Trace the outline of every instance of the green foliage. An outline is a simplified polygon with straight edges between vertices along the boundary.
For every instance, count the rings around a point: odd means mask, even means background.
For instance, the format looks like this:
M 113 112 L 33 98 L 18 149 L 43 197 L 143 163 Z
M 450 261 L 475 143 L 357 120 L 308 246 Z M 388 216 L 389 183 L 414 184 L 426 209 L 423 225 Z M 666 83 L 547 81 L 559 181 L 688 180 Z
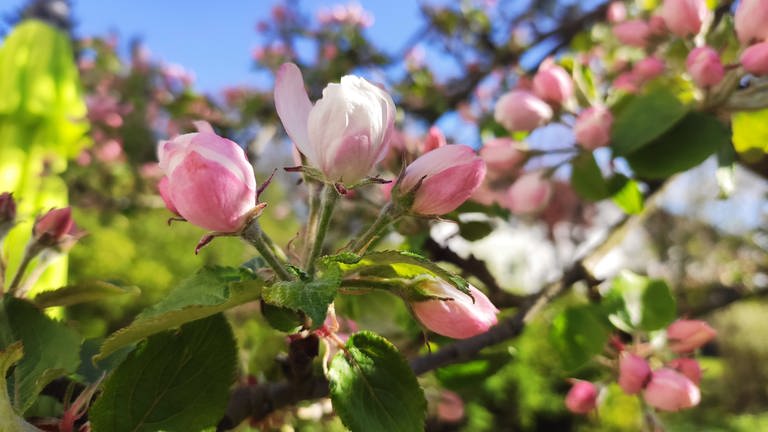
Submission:
M 601 171 L 594 158 L 592 152 L 581 152 L 578 156 L 572 160 L 571 185 L 578 195 L 585 199 L 592 201 L 596 201 L 601 200 L 610 196 L 611 192 L 610 186 L 603 176 Z
M 602 312 L 599 308 L 591 305 L 579 305 L 566 308 L 553 320 L 550 335 L 551 341 L 559 354 L 564 368 L 568 370 L 573 370 L 583 365 L 590 360 L 593 356 L 602 352 L 610 334 L 609 328 L 605 323 Z
M 69 306 L 81 303 L 101 300 L 122 295 L 139 295 L 140 289 L 134 286 L 127 287 L 123 287 L 110 283 L 102 281 L 87 281 L 53 290 L 42 292 L 33 299 L 38 307 L 45 308 L 60 306 Z
M 658 330 L 665 327 L 676 318 L 676 302 L 667 284 L 662 280 L 641 276 L 628 271 L 623 271 L 614 279 L 612 289 L 604 301 L 610 312 L 609 318 L 612 323 L 622 330 L 629 331 L 636 329 L 647 331 Z
M 612 201 L 627 214 L 637 214 L 643 211 L 644 205 L 644 197 L 636 181 L 629 179 L 623 175 L 617 174 L 609 180 L 610 188 L 613 192 Z
M 42 389 L 52 380 L 75 371 L 80 363 L 79 355 L 81 338 L 77 333 L 58 322 L 48 317 L 31 303 L 7 296 L 0 307 L 0 323 L 9 325 L 13 338 L 23 344 L 24 355 L 14 369 L 11 391 L 16 409 L 22 413 L 31 406 Z
M 260 297 L 263 283 L 247 270 L 227 267 L 208 267 L 202 269 L 192 276 L 183 281 L 161 302 L 147 309 L 128 326 L 116 332 L 105 340 L 97 357 L 102 359 L 117 350 L 159 332 L 177 327 L 183 324 L 213 315 L 244 303 L 256 300 Z
M 756 161 L 763 157 L 768 151 L 768 109 L 756 111 L 745 111 L 732 114 L 731 121 L 733 132 L 733 144 L 737 152 L 747 161 Z
M 23 354 L 23 348 L 21 342 L 17 342 L 7 346 L 2 350 L 0 350 L 0 431 L 7 432 L 34 432 L 40 430 L 27 423 L 24 419 L 17 415 L 12 406 L 6 390 L 7 386 L 6 377 L 8 370 L 22 358 Z
M 352 432 L 423 431 L 426 413 L 426 401 L 422 390 L 408 364 L 394 346 L 382 337 L 370 332 L 361 332 L 351 335 L 344 349 L 334 357 L 329 369 L 330 392 L 334 407 L 342 421 Z
M 280 281 L 263 289 L 263 300 L 271 305 L 287 308 L 292 310 L 305 312 L 312 319 L 312 327 L 316 328 L 322 325 L 325 319 L 328 307 L 334 300 L 341 281 L 341 275 L 337 266 L 332 266 L 320 277 L 310 281 Z
M 676 124 L 687 114 L 688 108 L 678 100 L 675 96 L 665 89 L 657 89 L 630 99 L 617 116 L 612 128 L 612 147 L 617 155 L 627 155 L 642 149 Z
M 465 222 L 459 221 L 459 234 L 465 239 L 469 241 L 478 241 L 487 236 L 493 232 L 494 226 L 488 221 L 467 221 Z
M 665 178 L 698 165 L 723 146 L 730 145 L 730 135 L 727 127 L 714 116 L 697 112 L 690 112 L 680 122 L 657 138 L 631 154 L 627 155 L 627 159 L 634 171 L 641 176 L 651 178 Z
M 140 346 L 113 372 L 104 385 L 104 390 L 89 412 L 93 431 L 129 432 L 168 430 L 173 431 L 199 431 L 215 425 L 223 414 L 228 398 L 229 387 L 235 377 L 236 361 L 236 345 L 230 327 L 223 315 L 216 315 L 184 325 L 176 332 L 166 332 L 152 336 Z

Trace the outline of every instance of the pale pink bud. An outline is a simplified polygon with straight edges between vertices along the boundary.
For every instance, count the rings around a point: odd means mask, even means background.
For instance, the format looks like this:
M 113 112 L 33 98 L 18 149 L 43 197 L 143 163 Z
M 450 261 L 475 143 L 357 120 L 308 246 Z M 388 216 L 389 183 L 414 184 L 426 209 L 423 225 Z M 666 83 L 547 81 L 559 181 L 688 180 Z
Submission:
M 708 19 L 709 11 L 704 0 L 664 0 L 661 13 L 667 28 L 673 33 L 681 37 L 698 34 L 704 22 Z
M 700 382 L 702 371 L 699 362 L 691 358 L 676 358 L 668 363 L 668 367 L 681 373 L 691 380 L 694 384 L 698 385 Z
M 693 49 L 689 54 L 686 61 L 686 67 L 688 72 L 695 83 L 701 87 L 710 87 L 716 85 L 723 79 L 725 71 L 719 55 L 713 48 L 706 46 Z
M 483 181 L 486 171 L 485 163 L 470 147 L 462 145 L 447 145 L 424 154 L 406 167 L 405 172 L 398 186 L 401 193 L 408 193 L 418 186 L 410 210 L 415 213 L 425 215 L 441 215 L 452 211 L 468 199 Z
M 550 181 L 537 172 L 527 173 L 518 178 L 510 187 L 507 192 L 507 199 L 506 206 L 512 212 L 518 214 L 527 214 L 536 212 L 541 210 L 547 205 L 552 194 L 552 185 Z
M 158 183 L 157 187 L 158 191 L 167 209 L 173 213 L 179 215 L 178 211 L 175 207 L 170 197 L 170 193 L 168 183 L 169 182 L 167 177 L 163 176 Z
M 305 89 L 301 72 L 295 64 L 287 63 L 281 66 L 277 74 L 274 95 L 276 109 L 287 133 L 312 166 L 318 168 L 329 182 L 342 182 L 346 184 L 354 184 L 369 174 L 373 168 L 386 154 L 393 128 L 396 107 L 389 94 L 360 77 L 349 75 L 342 77 L 340 83 L 331 83 L 324 88 L 322 98 L 312 105 Z
M 565 404 L 568 410 L 577 414 L 587 414 L 596 408 L 598 395 L 599 394 L 598 389 L 593 383 L 581 380 L 574 380 L 573 385 L 567 394 L 565 400 Z
M 460 396 L 454 392 L 446 390 L 441 393 L 439 402 L 437 408 L 437 417 L 442 421 L 452 423 L 456 423 L 462 420 L 465 414 L 464 403 Z
M 445 136 L 440 129 L 435 126 L 431 126 L 429 130 L 423 146 L 422 153 L 426 153 L 430 151 L 447 145 L 447 141 Z
M 655 56 L 647 57 L 635 64 L 633 71 L 636 77 L 643 81 L 648 81 L 655 78 L 663 73 L 665 68 L 665 64 L 662 60 Z
M 768 42 L 761 42 L 748 47 L 742 54 L 740 58 L 740 62 L 744 69 L 748 72 L 758 76 L 764 75 L 768 75 Z
M 625 21 L 618 24 L 614 25 L 612 30 L 615 37 L 624 44 L 639 47 L 645 47 L 651 34 L 651 29 L 646 21 L 639 19 L 635 19 L 633 20 Z
M 533 79 L 533 87 L 535 94 L 543 100 L 557 104 L 561 104 L 573 96 L 573 82 L 571 77 L 565 69 L 560 66 L 555 64 L 550 61 L 546 61 L 539 69 Z
M 525 152 L 520 149 L 521 144 L 514 141 L 508 138 L 495 138 L 484 143 L 479 152 L 480 157 L 485 161 L 489 171 L 508 173 L 520 167 L 526 158 Z
M 741 0 L 735 12 L 735 28 L 738 38 L 743 45 L 748 45 L 757 41 L 759 42 L 768 40 L 768 9 L 768 1 L 764 0 Z
M 618 90 L 622 90 L 629 93 L 636 93 L 639 89 L 638 84 L 640 80 L 635 74 L 634 72 L 624 72 L 619 75 L 614 79 L 613 83 L 613 87 Z
M 495 106 L 494 117 L 496 121 L 510 131 L 530 131 L 546 123 L 552 118 L 553 112 L 551 107 L 545 102 L 530 92 L 525 90 L 513 90 L 500 97 Z
M 497 316 L 498 310 L 482 292 L 470 285 L 469 290 L 472 297 L 460 291 L 452 285 L 442 280 L 425 280 L 419 284 L 419 289 L 425 294 L 436 296 L 447 300 L 430 300 L 413 302 L 411 306 L 414 313 L 421 323 L 430 330 L 441 335 L 456 339 L 465 339 L 485 332 L 497 323 Z
M 682 319 L 674 322 L 667 327 L 667 339 L 669 347 L 673 352 L 680 353 L 687 353 L 693 351 L 709 342 L 715 338 L 717 334 L 716 330 L 709 326 L 705 321 L 697 320 L 683 320 Z
M 654 15 L 649 18 L 648 23 L 650 30 L 652 36 L 662 36 L 666 34 L 668 30 L 664 21 L 663 17 L 659 15 Z
M 256 205 L 256 183 L 252 167 L 248 161 L 242 148 L 232 141 L 216 135 L 208 123 L 197 123 L 200 132 L 181 135 L 171 140 L 161 142 L 158 149 L 159 164 L 168 180 L 164 199 L 169 199 L 171 208 L 175 208 L 179 214 L 189 222 L 209 230 L 229 233 L 238 232 L 244 225 Z
M 622 1 L 614 1 L 609 4 L 606 14 L 606 17 L 609 22 L 614 24 L 621 22 L 625 20 L 627 16 L 627 12 L 626 7 Z
M 637 394 L 644 388 L 651 374 L 651 369 L 647 361 L 643 358 L 634 354 L 623 352 L 619 361 L 619 373 L 618 384 L 626 394 Z
M 585 110 L 577 117 L 574 127 L 574 134 L 577 142 L 586 149 L 591 150 L 608 145 L 610 138 L 613 117 L 609 109 L 603 106 L 595 106 Z
M 664 411 L 677 411 L 695 406 L 700 402 L 700 392 L 698 387 L 688 378 L 684 375 L 671 369 L 663 368 L 652 373 L 650 381 L 646 387 L 644 393 L 644 399 L 651 406 Z

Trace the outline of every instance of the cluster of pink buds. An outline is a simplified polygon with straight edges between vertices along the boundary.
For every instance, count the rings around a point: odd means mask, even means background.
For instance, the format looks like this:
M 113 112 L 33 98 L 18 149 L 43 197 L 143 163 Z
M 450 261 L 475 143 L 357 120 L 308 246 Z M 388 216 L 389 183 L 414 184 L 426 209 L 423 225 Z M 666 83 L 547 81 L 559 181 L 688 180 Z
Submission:
M 662 411 L 677 411 L 697 406 L 701 398 L 699 387 L 702 372 L 698 361 L 691 357 L 692 353 L 715 338 L 717 332 L 702 320 L 677 320 L 666 328 L 667 353 L 649 353 L 647 347 L 639 345 L 634 347 L 626 348 L 617 343 L 621 348 L 618 354 L 618 385 L 626 395 L 642 395 L 645 402 L 650 406 Z M 587 381 L 575 380 L 573 386 L 566 397 L 566 407 L 571 411 L 578 414 L 585 414 L 597 408 L 598 385 Z M 669 358 L 673 355 L 678 357 Z
M 768 75 L 768 26 L 765 25 L 768 20 L 768 2 L 759 0 L 741 0 L 735 14 L 735 29 L 738 37 L 742 44 L 749 46 L 741 53 L 740 62 L 745 71 L 759 76 L 764 75 Z

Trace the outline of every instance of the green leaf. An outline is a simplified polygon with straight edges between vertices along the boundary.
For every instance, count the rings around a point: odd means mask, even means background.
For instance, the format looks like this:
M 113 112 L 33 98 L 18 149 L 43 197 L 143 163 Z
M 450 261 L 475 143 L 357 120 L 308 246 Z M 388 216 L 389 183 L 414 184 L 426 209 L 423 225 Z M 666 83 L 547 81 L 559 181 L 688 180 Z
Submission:
M 627 214 L 639 214 L 644 209 L 644 197 L 636 181 L 630 179 L 622 175 L 618 174 L 609 179 L 609 188 L 613 193 L 612 198 L 613 202 Z
M 727 127 L 714 116 L 697 112 L 691 112 L 685 118 L 664 134 L 641 149 L 627 156 L 627 160 L 635 173 L 642 177 L 655 178 L 665 178 L 698 165 L 724 145 L 729 145 L 730 137 Z
M 262 300 L 260 305 L 262 315 L 271 327 L 277 330 L 289 333 L 293 333 L 304 324 L 300 316 L 296 311 L 286 308 L 272 305 Z
M 768 109 L 756 111 L 740 111 L 733 114 L 731 118 L 733 134 L 733 142 L 735 150 L 740 154 L 742 158 L 748 162 L 755 162 L 761 159 L 768 151 Z
M 602 173 L 591 152 L 581 152 L 577 157 L 572 160 L 571 184 L 578 195 L 585 199 L 592 201 L 596 201 L 601 200 L 610 196 L 610 192 L 608 183 L 603 177 Z
M 602 352 L 610 334 L 609 330 L 597 308 L 587 305 L 570 307 L 561 312 L 553 321 L 550 335 L 553 345 L 559 353 L 564 369 L 573 370 L 583 365 L 594 356 Z
M 31 406 L 42 389 L 54 379 L 76 371 L 80 361 L 79 356 L 81 337 L 75 331 L 48 317 L 31 303 L 7 296 L 4 300 L 4 307 L 0 314 L 7 314 L 7 321 L 10 325 L 14 337 L 22 343 L 24 348 L 24 356 L 14 369 L 13 378 L 13 392 L 14 404 L 18 412 L 22 413 Z
M 34 301 L 39 307 L 44 308 L 60 306 L 67 306 L 87 302 L 96 301 L 116 296 L 129 294 L 135 296 L 140 293 L 140 288 L 133 286 L 127 287 L 123 287 L 103 281 L 87 281 L 79 284 L 68 286 L 55 290 L 42 292 L 35 297 Z
M 7 391 L 7 386 L 6 377 L 8 370 L 22 358 L 23 354 L 23 348 L 21 342 L 16 342 L 9 345 L 2 351 L 0 351 L 0 431 L 7 432 L 39 432 L 40 430 L 26 422 L 23 418 L 17 415 L 12 406 Z
M 263 282 L 246 269 L 225 267 L 206 267 L 182 282 L 161 302 L 147 309 L 128 326 L 110 335 L 104 342 L 99 353 L 94 359 L 100 360 L 124 346 L 132 344 L 156 333 L 193 321 L 219 313 L 234 307 L 260 298 Z
M 224 414 L 229 395 L 229 388 L 235 376 L 236 362 L 236 343 L 230 327 L 221 313 L 210 317 L 183 325 L 177 332 L 166 332 L 154 335 L 130 354 L 105 382 L 103 392 L 90 410 L 89 415 L 94 432 L 198 431 L 215 425 Z
M 633 97 L 619 113 L 612 127 L 612 147 L 617 155 L 627 155 L 644 147 L 668 130 L 682 119 L 688 111 L 687 107 L 677 99 L 674 95 L 663 89 L 657 89 L 647 93 Z
M 306 313 L 312 319 L 312 328 L 317 328 L 324 323 L 328 307 L 335 298 L 341 282 L 341 275 L 337 266 L 332 266 L 325 271 L 321 277 L 311 281 L 281 281 L 263 289 L 263 300 L 272 305 Z
M 618 314 L 611 318 L 612 322 L 619 321 L 627 324 L 634 328 L 646 331 L 651 331 L 663 328 L 676 319 L 676 302 L 665 280 L 653 279 L 627 271 L 623 271 L 614 279 L 611 293 L 621 298 L 622 302 Z
M 352 335 L 347 342 L 345 351 L 338 352 L 331 363 L 328 375 L 330 386 L 330 392 L 334 407 L 345 426 L 353 432 L 416 432 L 423 431 L 426 414 L 426 401 L 422 390 L 408 364 L 395 347 L 385 339 L 371 332 L 361 332 Z
M 467 221 L 465 222 L 459 221 L 459 232 L 460 236 L 469 241 L 477 241 L 486 237 L 493 231 L 494 227 L 489 221 Z
M 341 265 L 342 270 L 347 274 L 356 273 L 363 274 L 369 269 L 377 269 L 377 273 L 381 274 L 383 265 L 391 268 L 397 277 L 410 279 L 425 275 L 430 275 L 444 280 L 463 292 L 469 295 L 468 283 L 462 278 L 441 268 L 441 267 L 429 260 L 419 255 L 410 252 L 391 250 L 389 251 L 378 251 L 370 252 L 363 256 L 357 264 L 349 265 Z

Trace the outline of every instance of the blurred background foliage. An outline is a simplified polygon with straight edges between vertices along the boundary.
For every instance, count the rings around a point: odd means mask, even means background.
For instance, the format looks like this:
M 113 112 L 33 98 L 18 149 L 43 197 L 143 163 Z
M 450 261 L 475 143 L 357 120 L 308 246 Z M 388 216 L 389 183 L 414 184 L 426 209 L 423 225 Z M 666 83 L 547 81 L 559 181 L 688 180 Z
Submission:
M 141 288 L 141 294 L 69 307 L 66 317 L 86 338 L 98 340 L 129 323 L 144 307 L 156 303 L 175 284 L 205 264 L 241 264 L 254 256 L 254 251 L 235 238 L 219 238 L 195 257 L 192 250 L 203 233 L 191 224 L 166 222 L 170 216 L 154 189 L 159 176 L 154 148 L 158 140 L 191 130 L 193 120 L 208 120 L 223 134 L 245 145 L 261 182 L 276 168 L 295 164 L 278 128 L 269 89 L 234 87 L 213 95 L 198 92 L 188 71 L 153 59 L 139 41 L 128 42 L 128 56 L 118 55 L 125 42 L 113 36 L 79 35 L 70 21 L 34 2 L 7 21 L 9 30 L 31 16 L 42 16 L 72 34 L 90 128 L 85 139 L 93 144 L 87 148 L 57 152 L 75 160 L 56 169 L 67 186 L 78 226 L 88 233 L 70 253 L 69 283 L 100 280 Z M 477 136 L 491 119 L 466 113 L 489 108 L 485 94 L 535 68 L 543 58 L 562 49 L 586 49 L 605 13 L 605 2 L 551 1 L 515 2 L 460 2 L 422 6 L 423 26 L 401 53 L 387 53 L 366 35 L 367 13 L 360 7 L 346 6 L 345 13 L 313 16 L 296 1 L 276 4 L 270 17 L 253 17 L 264 42 L 255 52 L 254 69 L 269 72 L 287 60 L 302 66 L 313 100 L 325 84 L 353 71 L 384 79 L 395 92 L 408 140 L 419 141 L 425 129 L 450 113 L 471 117 Z M 690 179 L 669 186 L 617 249 L 616 265 L 666 279 L 675 290 L 681 315 L 704 317 L 718 329 L 719 339 L 705 350 L 702 405 L 682 413 L 663 416 L 670 431 L 768 431 L 768 334 L 764 331 L 768 305 L 762 297 L 768 287 L 767 235 L 765 221 L 766 172 L 739 170 L 740 185 L 758 206 L 743 208 L 737 199 L 718 203 L 694 191 L 711 172 L 711 166 L 687 174 Z M 577 371 L 564 370 L 548 338 L 550 320 L 562 307 L 584 301 L 579 294 L 559 300 L 515 341 L 484 350 L 479 358 L 427 374 L 421 379 L 430 402 L 429 431 L 639 431 L 639 404 L 612 385 L 604 391 L 605 402 L 597 415 L 575 418 L 564 409 L 563 400 L 570 376 L 601 379 L 594 364 Z M 501 302 L 535 292 L 562 263 L 548 258 L 574 249 L 590 229 L 609 225 L 597 217 L 575 224 L 568 213 L 553 220 L 512 220 L 489 213 L 494 234 L 475 236 L 444 227 L 431 229 L 438 246 L 458 249 L 461 256 L 506 258 L 486 260 L 502 291 L 490 286 L 469 271 L 467 276 Z M 285 336 L 266 325 L 256 305 L 245 305 L 230 313 L 240 345 L 242 380 L 256 382 L 281 378 L 286 345 Z M 377 331 L 396 343 L 407 356 L 427 350 L 421 330 L 398 298 L 372 293 L 363 300 L 347 296 L 336 305 L 340 315 L 353 320 L 356 327 Z M 282 246 L 291 242 L 307 212 L 295 176 L 279 173 L 262 199 L 270 204 L 261 221 L 265 230 Z M 336 431 L 344 429 L 331 414 L 326 400 L 278 412 L 252 428 L 268 430 Z M 361 215 L 376 214 L 378 195 L 349 197 L 334 218 L 341 232 L 359 231 Z M 408 221 L 387 242 L 435 253 L 426 221 Z M 462 414 L 452 419 L 438 413 L 448 390 L 463 400 Z M 0 132 L 15 120 L 0 107 Z M 734 228 L 728 218 L 759 219 Z M 466 261 L 447 259 L 445 264 L 461 271 Z M 433 337 L 428 347 L 435 349 L 448 339 Z M 499 73 L 500 66 L 515 64 L 514 74 Z M 27 208 L 24 217 L 30 221 L 37 209 Z M 438 70 L 430 65 L 433 55 L 440 58 Z M 569 234 L 563 242 L 559 222 Z M 452 122 L 461 133 L 462 119 Z M 743 216 L 754 208 L 762 214 Z M 494 242 L 504 238 L 502 250 Z M 298 49 L 309 42 L 313 49 Z

